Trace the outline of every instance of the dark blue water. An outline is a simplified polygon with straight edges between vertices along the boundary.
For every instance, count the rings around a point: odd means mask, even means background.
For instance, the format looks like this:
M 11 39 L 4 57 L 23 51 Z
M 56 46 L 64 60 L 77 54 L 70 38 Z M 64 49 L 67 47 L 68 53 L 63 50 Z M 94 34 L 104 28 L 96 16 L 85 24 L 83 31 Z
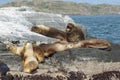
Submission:
M 105 39 L 108 40 L 113 43 L 117 43 L 120 44 L 120 15 L 101 15 L 87 16 L 73 15 L 69 16 L 74 20 L 75 20 L 76 23 L 84 25 L 87 27 L 87 34 L 88 34 L 101 39 Z

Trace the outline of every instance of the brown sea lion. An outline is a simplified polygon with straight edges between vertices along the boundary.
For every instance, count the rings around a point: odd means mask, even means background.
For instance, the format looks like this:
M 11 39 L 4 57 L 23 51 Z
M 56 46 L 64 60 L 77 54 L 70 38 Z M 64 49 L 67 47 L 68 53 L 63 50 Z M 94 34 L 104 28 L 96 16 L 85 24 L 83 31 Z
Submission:
M 52 43 L 36 46 L 36 47 L 40 47 L 38 49 L 39 52 L 37 53 L 41 53 L 41 52 L 45 55 L 43 56 L 48 56 L 53 54 L 57 52 L 63 51 L 74 48 L 93 48 L 109 50 L 111 49 L 111 45 L 108 41 L 104 40 L 92 39 L 91 40 L 87 40 L 79 41 L 74 43 L 72 42 L 68 42 L 60 41 Z M 40 55 L 36 56 L 39 57 L 39 56 Z
M 7 45 L 7 49 L 12 52 L 12 53 L 17 55 L 22 56 L 24 55 L 25 49 L 26 44 L 25 44 L 22 46 L 17 46 L 14 44 L 11 43 Z M 43 52 L 44 54 L 44 49 L 38 46 L 34 45 L 32 45 L 33 50 L 32 48 L 33 51 L 36 56 L 39 56 L 39 58 L 37 58 L 40 62 L 44 62 L 44 56 Z M 41 45 L 42 47 L 42 44 Z
M 22 60 L 23 71 L 29 73 L 30 73 L 37 69 L 38 67 L 38 62 L 35 56 L 33 51 L 33 47 L 31 43 L 26 43 L 25 45 L 18 47 L 20 46 L 15 46 L 17 45 L 10 43 L 12 44 L 8 44 L 7 46 L 7 49 L 10 51 L 14 54 L 21 56 Z
M 48 56 L 53 54 L 57 52 L 63 51 L 74 48 L 95 48 L 102 49 L 106 49 L 110 50 L 111 49 L 111 45 L 108 41 L 104 40 L 92 39 L 91 40 L 87 40 L 79 41 L 74 43 L 72 42 L 68 42 L 62 41 L 46 44 L 42 44 L 38 46 L 36 45 L 32 45 L 31 43 L 27 43 L 27 44 L 20 47 L 15 46 L 17 45 L 13 45 L 13 44 L 8 46 L 8 51 L 9 49 L 12 53 L 22 56 L 23 62 L 22 60 L 23 69 L 24 67 L 24 72 L 28 72 L 29 73 L 38 68 L 38 64 L 37 59 L 41 62 L 43 59 L 44 61 L 44 56 Z
M 34 32 L 44 35 L 48 37 L 54 38 L 62 40 L 66 40 L 66 33 L 64 31 L 56 29 L 56 28 L 44 26 L 45 25 L 35 25 L 37 26 L 33 26 L 31 29 L 32 32 Z
M 90 47 L 92 48 L 96 48 L 100 47 L 98 48 L 103 49 L 107 48 L 108 50 L 108 46 L 110 46 L 110 44 L 108 41 L 104 40 L 93 39 L 89 40 L 85 40 L 85 35 L 81 27 L 77 27 L 79 26 L 74 23 L 68 23 L 66 27 L 66 31 L 63 35 L 67 37 L 65 38 L 61 35 L 61 31 L 59 32 L 60 31 L 54 28 L 49 27 L 41 25 L 39 27 L 39 25 L 35 27 L 32 28 L 31 31 L 41 34 L 42 34 L 49 37 L 55 38 L 59 36 L 59 40 L 61 38 L 62 40 L 63 38 L 65 42 L 66 40 L 67 45 L 70 41 L 71 42 L 75 45 L 73 46 L 77 45 L 73 42 L 81 43 L 85 45 L 84 46 L 86 49 L 87 47 L 90 48 Z M 58 42 L 54 42 L 56 43 L 52 43 L 51 45 L 49 44 L 50 47 L 52 44 L 52 46 L 56 44 L 57 43 L 58 45 Z M 49 49 L 50 52 L 54 50 L 53 49 Z M 107 45 L 105 43 L 109 44 L 109 45 L 105 46 L 102 45 Z M 59 42 L 60 44 L 62 43 L 60 42 Z M 48 48 L 47 46 L 46 50 Z M 46 46 L 45 44 L 44 46 Z M 100 46 L 101 44 L 101 48 Z M 56 34 L 58 35 L 55 35 Z M 83 42 L 80 42 L 81 41 Z M 47 45 L 48 47 L 48 44 Z
M 83 40 L 85 40 L 85 36 L 81 28 L 79 27 L 77 27 L 79 26 L 74 23 L 68 23 L 66 27 L 66 33 L 67 41 L 70 42 L 77 42 Z
M 27 43 L 25 46 L 25 47 L 21 54 L 23 59 L 22 63 L 23 67 L 23 71 L 29 73 L 30 73 L 37 69 L 38 67 L 38 62 L 34 53 L 32 44 L 31 43 Z
M 66 27 L 66 28 L 65 32 L 61 30 L 56 29 L 56 28 L 44 26 L 45 25 L 37 25 L 31 28 L 31 31 L 34 32 L 44 35 L 48 37 L 56 38 L 62 40 L 70 42 L 76 42 L 81 40 L 85 40 L 85 35 L 82 30 L 81 27 L 77 27 L 79 26 L 74 23 L 68 23 Z

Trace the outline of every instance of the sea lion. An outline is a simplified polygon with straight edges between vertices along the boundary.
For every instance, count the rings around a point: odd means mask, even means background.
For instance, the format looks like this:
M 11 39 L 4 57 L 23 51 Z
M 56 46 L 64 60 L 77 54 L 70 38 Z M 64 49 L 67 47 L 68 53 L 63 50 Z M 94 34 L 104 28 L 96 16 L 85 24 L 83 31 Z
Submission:
M 57 29 L 41 25 L 36 26 L 31 29 L 31 31 L 44 35 L 50 37 L 55 38 L 59 36 L 59 40 L 61 37 L 61 40 L 58 42 L 57 42 L 47 45 L 49 44 L 43 46 L 51 46 L 53 47 L 54 44 L 54 46 L 59 44 L 57 43 L 59 43 L 60 46 L 61 44 L 61 42 L 60 41 L 62 40 L 67 43 L 63 45 L 70 44 L 74 43 L 73 44 L 74 48 L 77 44 L 76 43 L 84 44 L 82 46 L 82 47 L 89 48 L 98 48 L 99 46 L 99 49 L 108 49 L 108 46 L 110 49 L 110 45 L 111 46 L 109 42 L 105 40 L 93 39 L 89 40 L 85 40 L 85 34 L 81 27 L 80 27 L 74 23 L 68 23 L 66 27 L 66 28 L 65 32 L 62 31 L 64 33 L 62 36 L 61 31 L 57 30 Z M 47 50 L 51 52 L 54 51 L 53 49 L 52 49 Z M 47 49 L 49 47 L 45 48 Z M 57 48 L 56 46 L 55 50 L 56 48 Z M 64 35 L 64 38 L 63 36 Z M 83 42 L 80 42 L 81 41 Z
M 25 47 L 21 54 L 23 59 L 22 63 L 23 67 L 23 71 L 29 73 L 30 73 L 37 69 L 38 67 L 38 62 L 36 58 L 34 53 L 32 44 L 31 43 L 27 43 L 25 46 Z
M 105 50 L 111 50 L 111 45 L 108 41 L 104 40 L 94 39 L 90 39 L 92 40 L 85 40 L 76 42 L 72 43 L 74 42 L 69 42 L 61 41 L 45 44 L 44 45 L 42 44 L 38 46 L 35 47 L 39 47 L 37 51 L 39 51 L 35 54 L 41 53 L 39 54 L 43 53 L 45 55 L 43 56 L 48 56 L 53 54 L 57 52 L 63 51 L 74 48 L 95 48 Z M 39 57 L 39 56 L 40 55 L 36 56 Z
M 105 49 L 109 50 L 111 49 L 111 45 L 108 41 L 104 40 L 94 39 L 90 39 L 92 40 L 85 40 L 76 42 L 72 42 L 60 41 L 46 44 L 42 44 L 38 46 L 39 45 L 34 45 L 30 43 L 27 43 L 27 44 L 20 47 L 18 47 L 15 45 L 10 45 L 8 48 L 9 50 L 15 54 L 22 56 L 22 63 L 24 70 L 24 72 L 28 72 L 29 73 L 36 69 L 37 69 L 38 65 L 37 58 L 40 62 L 43 61 L 44 61 L 44 57 L 47 56 L 49 56 L 57 52 L 63 51 L 74 48 L 90 48 Z
M 33 32 L 34 32 L 44 35 L 48 37 L 60 39 L 62 41 L 72 42 L 76 42 L 81 40 L 85 40 L 85 35 L 82 29 L 80 28 L 82 27 L 78 27 L 78 25 L 74 23 L 68 23 L 66 27 L 65 32 L 61 30 L 56 29 L 56 28 L 44 26 L 45 25 L 37 25 L 32 27 L 31 30 Z
M 66 37 L 68 42 L 77 42 L 83 40 L 85 40 L 85 36 L 81 28 L 80 27 L 79 28 L 77 24 L 73 23 L 68 23 L 66 27 Z
M 56 29 L 56 28 L 44 26 L 45 25 L 35 25 L 37 26 L 33 26 L 31 29 L 32 32 L 34 32 L 44 35 L 48 37 L 54 38 L 62 40 L 66 40 L 66 33 L 64 31 Z
M 38 62 L 35 56 L 33 51 L 33 47 L 31 43 L 27 43 L 22 46 L 17 46 L 14 44 L 11 43 L 7 45 L 7 49 L 13 53 L 14 54 L 21 56 L 22 60 L 23 71 L 27 73 L 31 73 L 32 72 L 38 68 Z

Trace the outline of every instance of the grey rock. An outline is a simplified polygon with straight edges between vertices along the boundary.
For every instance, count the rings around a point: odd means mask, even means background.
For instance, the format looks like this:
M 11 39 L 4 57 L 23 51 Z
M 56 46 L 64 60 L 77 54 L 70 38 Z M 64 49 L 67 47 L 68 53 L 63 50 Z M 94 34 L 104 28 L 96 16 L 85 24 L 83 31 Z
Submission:
M 0 21 L 0 41 L 4 41 L 3 42 L 8 40 L 11 41 L 23 40 L 32 41 L 41 41 L 48 42 L 57 41 L 57 39 L 50 38 L 36 33 L 30 31 L 31 27 L 34 25 L 44 25 L 53 27 L 63 30 L 65 30 L 65 27 L 68 22 L 73 22 L 73 21 L 70 17 L 66 15 L 64 16 L 60 14 L 46 13 L 41 12 L 37 12 L 28 7 L 24 7 L 26 6 L 22 7 L 12 7 L 0 8 L 0 18 L 1 16 Z
M 5 75 L 6 75 L 6 74 L 9 70 L 9 69 L 7 65 L 8 64 L 6 64 L 1 61 L 0 62 L 0 76 Z

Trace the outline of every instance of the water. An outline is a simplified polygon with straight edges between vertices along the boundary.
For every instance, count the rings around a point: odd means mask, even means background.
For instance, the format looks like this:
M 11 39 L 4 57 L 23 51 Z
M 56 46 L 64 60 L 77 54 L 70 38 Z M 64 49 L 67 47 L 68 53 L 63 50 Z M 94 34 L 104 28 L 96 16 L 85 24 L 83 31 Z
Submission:
M 105 39 L 113 43 L 115 43 L 120 44 L 120 15 L 98 15 L 86 16 L 74 15 L 69 16 L 74 20 L 75 20 L 76 23 L 85 25 L 87 28 L 87 32 L 88 34 L 101 39 Z

